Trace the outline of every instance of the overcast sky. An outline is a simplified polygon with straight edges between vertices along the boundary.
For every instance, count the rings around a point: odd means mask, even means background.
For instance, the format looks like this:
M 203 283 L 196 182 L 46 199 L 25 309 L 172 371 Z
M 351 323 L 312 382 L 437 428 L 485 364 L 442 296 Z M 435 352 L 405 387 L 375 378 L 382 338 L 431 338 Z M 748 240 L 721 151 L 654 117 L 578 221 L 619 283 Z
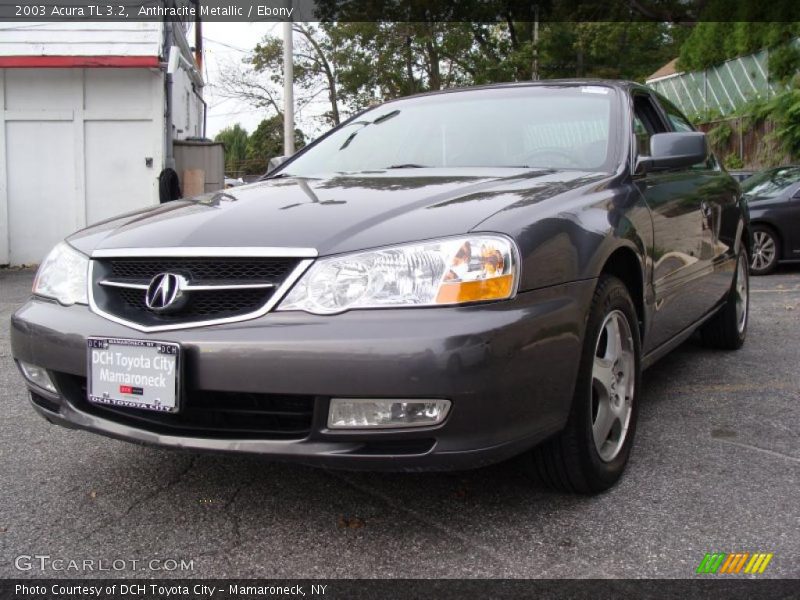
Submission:
M 282 28 L 281 23 L 217 22 L 203 22 L 204 50 L 204 78 L 207 84 L 204 90 L 204 98 L 208 104 L 207 123 L 207 137 L 212 138 L 221 130 L 238 122 L 251 134 L 260 121 L 267 116 L 263 110 L 259 111 L 239 101 L 222 98 L 216 94 L 215 86 L 218 82 L 219 72 L 223 65 L 232 63 L 237 65 L 249 51 L 268 34 L 276 35 L 281 38 Z
M 250 134 L 268 114 L 264 109 L 258 110 L 240 101 L 223 98 L 216 93 L 215 84 L 219 83 L 219 74 L 222 67 L 226 64 L 238 65 L 246 54 L 268 34 L 282 38 L 282 23 L 216 22 L 203 22 L 204 50 L 204 79 L 207 85 L 204 90 L 204 98 L 208 105 L 206 137 L 212 138 L 223 128 L 240 123 Z M 301 117 L 296 124 L 308 135 L 320 134 L 320 125 L 316 122 L 304 122 Z M 305 111 L 311 115 L 315 112 L 314 107 L 310 106 Z M 193 44 L 194 34 L 190 32 L 189 41 Z M 320 111 L 326 108 L 322 102 Z

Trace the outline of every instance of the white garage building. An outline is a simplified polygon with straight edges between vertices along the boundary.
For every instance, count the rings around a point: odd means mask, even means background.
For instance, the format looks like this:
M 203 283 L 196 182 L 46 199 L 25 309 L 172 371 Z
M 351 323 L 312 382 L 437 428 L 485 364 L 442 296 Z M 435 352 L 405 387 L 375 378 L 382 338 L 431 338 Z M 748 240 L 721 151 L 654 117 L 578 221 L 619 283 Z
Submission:
M 159 203 L 159 176 L 164 168 L 173 166 L 171 138 L 204 137 L 203 82 L 181 23 L 76 22 L 70 23 L 0 23 L 0 266 L 39 263 L 50 247 L 74 230 L 108 217 Z

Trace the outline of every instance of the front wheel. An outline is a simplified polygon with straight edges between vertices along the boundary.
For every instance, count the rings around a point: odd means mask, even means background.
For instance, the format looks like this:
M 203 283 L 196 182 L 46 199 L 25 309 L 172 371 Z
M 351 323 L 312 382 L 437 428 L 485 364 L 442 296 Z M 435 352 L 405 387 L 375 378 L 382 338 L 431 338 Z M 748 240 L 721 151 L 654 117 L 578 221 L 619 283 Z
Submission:
M 771 228 L 760 225 L 753 226 L 753 248 L 750 266 L 750 270 L 752 274 L 757 276 L 766 275 L 774 271 L 777 266 L 780 252 L 780 243 L 777 236 Z
M 590 494 L 608 489 L 619 479 L 628 460 L 634 436 L 638 406 L 641 348 L 637 315 L 627 287 L 617 277 L 602 275 L 592 301 L 574 395 L 566 427 L 562 432 L 523 457 L 526 466 L 536 479 L 552 487 L 566 491 Z

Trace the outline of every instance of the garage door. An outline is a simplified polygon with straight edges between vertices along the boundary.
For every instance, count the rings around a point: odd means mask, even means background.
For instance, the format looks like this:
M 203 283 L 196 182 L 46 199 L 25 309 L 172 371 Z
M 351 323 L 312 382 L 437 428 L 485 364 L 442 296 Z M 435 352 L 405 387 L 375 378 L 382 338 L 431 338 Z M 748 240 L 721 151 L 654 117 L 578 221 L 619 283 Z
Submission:
M 0 98 L 5 98 L 5 108 L 0 113 L 0 264 L 32 264 L 40 262 L 50 247 L 77 229 L 121 213 L 158 204 L 157 177 L 162 165 L 163 132 L 161 125 L 163 90 L 159 72 L 144 69 L 0 69 Z

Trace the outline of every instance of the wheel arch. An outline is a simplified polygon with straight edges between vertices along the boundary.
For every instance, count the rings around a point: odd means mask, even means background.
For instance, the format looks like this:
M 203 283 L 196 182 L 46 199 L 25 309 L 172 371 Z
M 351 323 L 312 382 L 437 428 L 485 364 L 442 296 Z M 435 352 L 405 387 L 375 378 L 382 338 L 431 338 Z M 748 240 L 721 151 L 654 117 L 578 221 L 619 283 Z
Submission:
M 620 279 L 628 289 L 636 309 L 639 323 L 640 336 L 644 336 L 646 320 L 644 275 L 640 259 L 635 250 L 627 246 L 620 246 L 613 250 L 605 260 L 601 269 L 600 273 L 614 276 Z

